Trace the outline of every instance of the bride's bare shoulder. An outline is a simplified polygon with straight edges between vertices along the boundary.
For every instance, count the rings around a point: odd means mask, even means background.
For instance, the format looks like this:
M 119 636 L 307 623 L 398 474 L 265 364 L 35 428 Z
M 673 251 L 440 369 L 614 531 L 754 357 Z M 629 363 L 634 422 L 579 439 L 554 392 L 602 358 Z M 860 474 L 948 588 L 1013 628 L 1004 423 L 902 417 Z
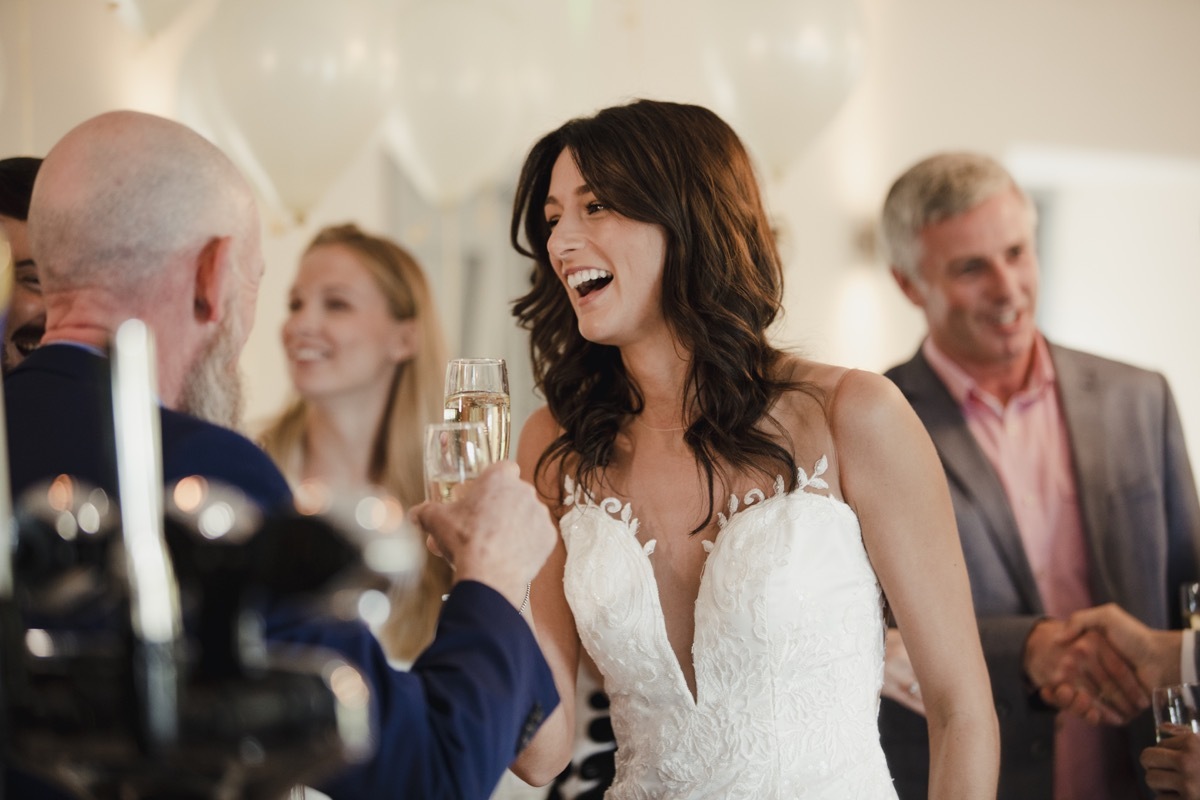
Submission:
M 543 406 L 533 412 L 523 424 L 518 442 L 516 459 L 526 480 L 534 481 L 543 490 L 554 485 L 558 481 L 557 469 L 552 464 L 549 470 L 537 470 L 542 457 L 561 433 L 561 428 L 547 407 Z
M 797 388 L 788 392 L 781 398 L 783 406 L 798 409 L 819 405 L 831 422 L 847 415 L 856 417 L 874 412 L 887 412 L 907 405 L 891 381 L 877 373 L 818 362 L 789 354 L 781 363 L 778 374 L 781 378 L 792 382 Z
M 790 382 L 805 394 L 821 396 L 827 399 L 843 391 L 846 383 L 855 384 L 864 380 L 869 383 L 874 379 L 887 380 L 875 374 L 836 365 L 819 362 L 789 353 L 782 358 L 775 373 L 779 379 Z

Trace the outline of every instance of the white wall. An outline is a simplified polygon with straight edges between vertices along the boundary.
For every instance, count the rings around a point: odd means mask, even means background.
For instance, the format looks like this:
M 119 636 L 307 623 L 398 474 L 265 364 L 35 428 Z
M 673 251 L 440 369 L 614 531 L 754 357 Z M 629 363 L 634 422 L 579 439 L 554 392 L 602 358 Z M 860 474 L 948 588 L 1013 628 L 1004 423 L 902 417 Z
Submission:
M 1197 302 L 1200 297 L 1200 160 L 1138 157 L 1100 152 L 1065 152 L 1054 150 L 1026 150 L 1013 155 L 1014 169 L 1024 184 L 1036 191 L 1044 208 L 1040 321 L 1047 334 L 1061 343 L 1093 351 L 1163 372 L 1168 376 L 1182 414 L 1191 452 L 1200 454 L 1200 375 L 1194 350 L 1200 328 Z
M 1029 144 L 1194 158 L 1200 155 L 1200 50 L 1193 45 L 1200 33 L 1200 4 L 1186 0 L 1157 1 L 1133 5 L 1115 0 L 1046 3 L 1032 0 L 997 3 L 961 3 L 950 0 L 873 0 L 867 4 L 870 30 L 867 72 L 841 113 L 771 195 L 792 239 L 789 336 L 813 343 L 815 353 L 869 368 L 883 368 L 914 350 L 922 325 L 873 261 L 856 252 L 852 243 L 858 224 L 875 217 L 892 178 L 916 159 L 942 148 L 975 148 L 1003 158 Z M 880 306 L 870 334 L 854 336 L 851 322 L 833 317 L 847 293 L 866 295 Z M 1110 229 L 1090 234 L 1137 241 L 1143 233 L 1130 229 Z
M 854 90 L 833 120 L 782 176 L 768 185 L 768 199 L 782 234 L 788 267 L 787 312 L 779 337 L 822 359 L 880 370 L 911 353 L 923 327 L 862 239 L 893 176 L 921 155 L 946 147 L 981 149 L 1003 158 L 1039 147 L 1200 161 L 1200 4 L 1194 0 L 1015 0 L 978 4 L 952 0 L 864 0 L 866 66 Z M 0 0 L 0 39 L 6 88 L 0 100 L 0 154 L 43 153 L 69 126 L 108 107 L 135 107 L 170 115 L 177 112 L 178 70 L 189 41 L 215 3 L 196 0 L 181 19 L 152 40 L 129 31 L 102 0 Z M 565 3 L 552 0 L 503 0 L 522 20 L 522 39 L 512 46 L 544 56 L 553 109 L 527 121 L 531 136 L 574 114 L 636 94 L 687 96 L 689 75 L 674 50 L 687 40 L 693 5 L 677 0 L 631 0 Z M 261 291 L 259 322 L 246 355 L 252 416 L 260 416 L 281 403 L 287 384 L 276 343 L 286 287 L 301 247 L 319 223 L 347 220 L 441 243 L 470 218 L 423 212 L 416 230 L 402 230 L 395 218 L 396 179 L 376 145 L 359 154 L 302 228 L 272 228 L 267 237 L 268 277 Z M 1071 225 L 1074 245 L 1087 250 L 1087 269 L 1056 272 L 1047 299 L 1107 293 L 1121 301 L 1132 284 L 1147 306 L 1186 302 L 1197 266 L 1188 253 L 1162 253 L 1163 225 L 1196 228 L 1196 217 L 1130 215 L 1128 225 Z M 1166 332 L 1155 316 L 1126 301 L 1054 307 L 1052 332 L 1062 340 L 1165 369 L 1176 385 L 1187 383 L 1189 344 L 1200 339 L 1198 315 L 1180 315 L 1177 328 Z M 1200 429 L 1200 396 L 1180 391 L 1184 422 Z M 506 265 L 508 247 L 501 223 L 487 255 Z M 571 15 L 571 37 L 543 35 L 535 25 L 560 22 Z M 1135 337 L 1105 337 L 1118 324 L 1140 333 Z M 505 214 L 495 202 L 476 205 L 475 213 Z M 1121 217 L 1125 196 L 1117 192 L 1108 213 Z M 503 312 L 488 324 L 507 326 Z M 452 266 L 426 263 L 432 273 Z

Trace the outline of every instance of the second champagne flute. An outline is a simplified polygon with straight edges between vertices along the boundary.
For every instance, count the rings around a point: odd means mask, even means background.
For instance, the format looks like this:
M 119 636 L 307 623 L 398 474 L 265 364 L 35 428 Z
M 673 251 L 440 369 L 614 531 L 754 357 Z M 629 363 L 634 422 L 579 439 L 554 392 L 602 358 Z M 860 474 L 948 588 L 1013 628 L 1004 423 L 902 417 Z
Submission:
M 493 459 L 499 461 L 509 457 L 510 401 L 506 364 L 502 358 L 465 358 L 451 360 L 447 366 L 445 388 L 445 421 L 480 422 L 486 428 Z
M 462 484 L 477 477 L 492 461 L 489 445 L 485 429 L 480 423 L 468 422 L 444 422 L 425 425 L 424 470 L 427 499 L 439 502 L 452 502 L 457 499 L 457 488 Z

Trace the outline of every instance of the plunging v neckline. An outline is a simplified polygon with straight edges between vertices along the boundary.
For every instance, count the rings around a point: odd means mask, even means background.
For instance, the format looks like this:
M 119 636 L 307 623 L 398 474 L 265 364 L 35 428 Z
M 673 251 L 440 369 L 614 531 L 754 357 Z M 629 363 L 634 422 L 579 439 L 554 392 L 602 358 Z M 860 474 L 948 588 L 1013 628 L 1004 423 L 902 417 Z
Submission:
M 650 589 L 656 616 L 656 645 L 669 654 L 674 670 L 673 679 L 683 696 L 688 697 L 692 711 L 700 705 L 700 675 L 696 667 L 696 645 L 697 615 L 704 600 L 709 561 L 719 546 L 727 530 L 744 516 L 813 487 L 827 489 L 829 484 L 820 477 L 827 469 L 827 458 L 823 456 L 817 461 L 811 478 L 803 468 L 798 468 L 798 480 L 794 491 L 786 491 L 782 477 L 777 475 L 774 487 L 775 493 L 769 497 L 761 489 L 755 488 L 746 493 L 740 503 L 737 494 L 731 494 L 727 512 L 718 512 L 718 529 L 714 539 L 699 542 L 706 552 L 692 609 L 692 627 L 691 642 L 687 651 L 691 657 L 691 668 L 697 686 L 694 695 L 687 683 L 682 663 L 668 635 L 660 588 L 650 557 L 655 549 L 657 538 L 643 542 L 638 539 L 639 519 L 633 516 L 632 502 L 610 497 L 596 503 L 589 492 L 577 491 L 569 476 L 565 480 L 567 504 L 599 508 L 605 519 L 624 528 L 629 535 L 622 538 L 641 551 L 642 574 Z M 827 495 L 812 495 L 821 496 L 848 508 L 841 499 Z

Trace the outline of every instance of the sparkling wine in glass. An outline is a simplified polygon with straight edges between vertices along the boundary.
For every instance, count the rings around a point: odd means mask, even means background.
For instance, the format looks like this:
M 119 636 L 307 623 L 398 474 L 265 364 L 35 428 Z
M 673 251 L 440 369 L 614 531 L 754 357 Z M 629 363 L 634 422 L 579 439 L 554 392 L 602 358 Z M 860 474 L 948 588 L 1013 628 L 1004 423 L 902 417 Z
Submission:
M 1152 704 L 1155 722 L 1156 741 L 1160 742 L 1165 739 L 1185 733 L 1200 733 L 1200 684 L 1179 684 L 1152 689 Z
M 445 421 L 480 422 L 486 429 L 493 458 L 501 461 L 508 458 L 511 417 L 507 370 L 503 359 L 491 358 L 452 359 L 447 366 L 445 388 Z
M 475 422 L 441 422 L 427 425 L 425 431 L 424 456 L 424 472 L 426 484 L 426 498 L 438 502 L 454 502 L 460 486 L 477 477 L 492 461 L 487 434 L 482 424 Z

